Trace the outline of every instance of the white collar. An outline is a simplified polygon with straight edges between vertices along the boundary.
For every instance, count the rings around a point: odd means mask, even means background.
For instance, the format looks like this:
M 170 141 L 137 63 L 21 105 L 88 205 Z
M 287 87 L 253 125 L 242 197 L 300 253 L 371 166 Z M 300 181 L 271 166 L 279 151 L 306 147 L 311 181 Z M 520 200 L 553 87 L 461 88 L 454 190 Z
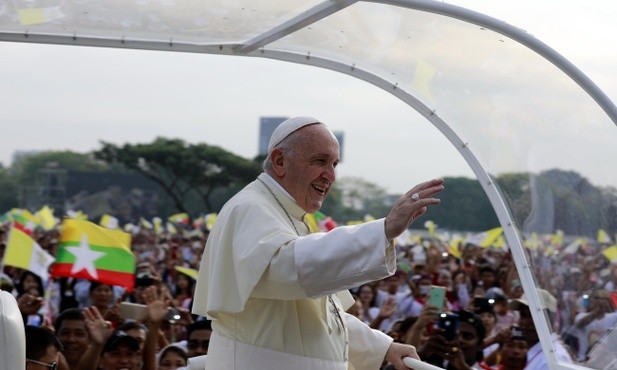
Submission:
M 275 187 L 284 195 L 288 198 L 288 200 L 292 202 L 297 205 L 297 203 L 293 197 L 285 190 L 283 186 L 276 181 L 271 175 L 265 172 L 264 173 L 264 179 L 268 181 L 269 184 Z

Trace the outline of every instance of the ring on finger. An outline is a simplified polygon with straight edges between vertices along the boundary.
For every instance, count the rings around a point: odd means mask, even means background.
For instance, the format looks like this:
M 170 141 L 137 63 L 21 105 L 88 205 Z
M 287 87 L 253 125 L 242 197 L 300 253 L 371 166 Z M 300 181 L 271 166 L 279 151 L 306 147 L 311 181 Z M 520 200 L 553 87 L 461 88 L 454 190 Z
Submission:
M 415 201 L 419 200 L 420 198 L 420 196 L 418 192 L 415 192 L 417 193 L 414 193 L 411 195 L 411 199 Z

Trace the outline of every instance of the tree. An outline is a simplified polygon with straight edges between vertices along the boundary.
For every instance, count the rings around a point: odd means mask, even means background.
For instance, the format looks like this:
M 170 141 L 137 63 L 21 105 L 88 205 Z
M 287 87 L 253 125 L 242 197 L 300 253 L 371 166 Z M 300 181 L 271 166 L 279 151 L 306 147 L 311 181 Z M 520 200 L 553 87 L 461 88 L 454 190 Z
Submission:
M 38 174 L 41 169 L 52 167 L 66 170 L 87 171 L 106 171 L 107 167 L 95 161 L 93 157 L 89 154 L 85 154 L 69 151 L 44 151 L 39 153 L 20 156 L 11 166 L 8 171 L 20 185 L 25 184 L 35 184 Z
M 437 225 L 453 230 L 461 230 L 476 231 L 485 230 L 500 225 L 497 217 L 491 205 L 478 180 L 461 177 L 444 177 L 445 190 L 437 196 L 441 199 L 441 204 L 437 207 L 430 208 L 430 219 L 434 221 Z
M 177 139 L 156 138 L 151 144 L 127 144 L 121 147 L 116 146 L 110 143 L 102 142 L 103 148 L 93 153 L 96 158 L 109 163 L 120 163 L 129 168 L 156 182 L 172 200 L 177 210 L 183 212 L 187 211 L 187 202 L 192 192 L 199 194 L 205 206 L 207 212 L 213 211 L 211 196 L 214 190 L 239 184 L 245 184 L 254 179 L 260 171 L 259 166 L 254 162 L 235 155 L 219 147 L 209 145 L 204 143 L 193 145 Z
M 0 167 L 0 213 L 10 209 L 18 206 L 17 198 L 16 196 L 18 187 L 14 179 L 10 176 L 5 168 Z
M 391 204 L 388 203 L 388 198 L 386 190 L 375 184 L 358 177 L 345 177 L 336 182 L 335 185 L 339 190 L 341 195 L 340 199 L 341 205 L 348 209 L 354 219 L 361 219 L 368 214 L 375 217 L 385 217 L 389 211 Z
M 32 154 L 23 155 L 17 158 L 13 164 L 7 171 L 16 185 L 15 200 L 21 207 L 32 210 L 36 210 L 45 204 L 62 213 L 65 200 L 65 190 L 66 172 L 73 170 L 82 171 L 101 172 L 107 170 L 107 167 L 97 163 L 91 155 L 67 151 L 45 151 Z

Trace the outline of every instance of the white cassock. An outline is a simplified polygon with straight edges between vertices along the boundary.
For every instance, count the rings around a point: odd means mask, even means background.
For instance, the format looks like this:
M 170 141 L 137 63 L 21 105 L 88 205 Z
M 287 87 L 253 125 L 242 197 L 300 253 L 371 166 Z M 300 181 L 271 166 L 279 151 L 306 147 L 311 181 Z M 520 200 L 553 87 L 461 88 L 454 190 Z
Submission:
M 267 174 L 263 173 L 236 195 L 223 207 L 209 236 L 201 263 L 194 296 L 193 313 L 212 319 L 213 334 L 210 341 L 206 369 L 297 370 L 317 369 L 324 370 L 378 370 L 393 339 L 376 330 L 371 329 L 355 317 L 344 312 L 354 302 L 347 289 L 390 276 L 396 270 L 396 258 L 393 243 L 386 240 L 383 219 L 355 226 L 338 227 L 327 233 L 310 233 L 303 219 L 305 213 L 287 192 Z

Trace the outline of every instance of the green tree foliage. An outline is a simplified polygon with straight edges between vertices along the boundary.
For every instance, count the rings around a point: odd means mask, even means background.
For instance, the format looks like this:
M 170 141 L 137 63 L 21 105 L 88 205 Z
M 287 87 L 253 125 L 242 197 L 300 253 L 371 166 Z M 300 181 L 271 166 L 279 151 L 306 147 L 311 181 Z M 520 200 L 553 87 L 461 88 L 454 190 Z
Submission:
M 68 171 L 72 170 L 81 171 L 98 171 L 102 172 L 108 169 L 107 167 L 95 161 L 91 155 L 67 151 L 45 151 L 34 154 L 22 156 L 16 159 L 8 171 L 20 185 L 34 184 L 41 169 L 50 168 L 60 168 Z
M 504 199 L 509 206 L 511 213 L 513 219 L 517 225 L 523 225 L 525 221 L 529 216 L 529 211 L 531 207 L 530 176 L 528 173 L 512 173 L 508 174 L 502 174 L 496 179 L 496 183 Z
M 35 212 L 41 205 L 50 203 L 40 194 L 49 179 L 42 176 L 57 168 L 68 177 L 76 172 L 101 174 L 106 179 L 116 178 L 110 174 L 124 173 L 141 174 L 157 183 L 165 195 L 153 211 L 165 215 L 181 211 L 194 215 L 210 212 L 218 212 L 226 201 L 261 172 L 263 157 L 247 160 L 217 147 L 204 144 L 188 144 L 181 140 L 158 138 L 149 144 L 128 144 L 121 147 L 104 142 L 102 149 L 93 153 L 83 154 L 68 151 L 44 152 L 20 157 L 8 168 L 0 167 L 0 212 L 16 207 L 28 208 Z M 598 229 L 603 227 L 611 236 L 617 232 L 617 188 L 596 187 L 578 173 L 559 170 L 550 170 L 538 174 L 520 173 L 502 174 L 494 179 L 498 190 L 506 203 L 517 226 L 524 232 L 551 233 L 558 229 L 567 234 L 595 237 Z M 499 224 L 492 206 L 478 181 L 470 178 L 445 177 L 446 189 L 440 196 L 442 203 L 439 207 L 432 207 L 429 214 L 422 219 L 432 220 L 442 228 L 453 230 L 480 231 L 494 227 Z M 335 183 L 321 211 L 342 224 L 363 219 L 367 214 L 377 218 L 386 216 L 398 195 L 391 195 L 377 185 L 358 178 L 341 178 Z M 93 191 L 85 183 L 83 191 Z M 66 194 L 67 199 L 75 194 Z
M 241 184 L 245 184 L 254 179 L 260 171 L 259 166 L 254 162 L 235 155 L 219 147 L 206 144 L 189 144 L 179 139 L 156 138 L 151 144 L 127 144 L 121 147 L 110 143 L 102 142 L 103 148 L 93 153 L 96 158 L 107 163 L 120 163 L 129 168 L 156 182 L 172 200 L 178 211 L 187 212 L 187 202 L 193 191 L 199 195 L 205 206 L 204 212 L 210 212 L 214 210 L 211 197 L 214 190 Z
M 441 203 L 438 207 L 432 207 L 428 217 L 441 227 L 447 228 L 453 230 L 459 230 L 478 231 L 483 230 L 500 225 L 492 207 L 479 182 L 475 179 L 460 177 L 444 177 L 445 189 L 439 196 Z
M 595 236 L 599 228 L 603 228 L 612 233 L 616 232 L 614 217 L 617 200 L 614 188 L 607 188 L 595 187 L 586 179 L 576 172 L 556 170 L 549 170 L 536 175 L 513 174 L 500 176 L 496 183 L 503 189 L 507 189 L 511 196 L 507 200 L 514 215 L 515 222 L 526 232 L 548 233 L 558 229 L 572 235 L 580 235 Z M 525 210 L 531 210 L 530 214 Z
M 64 188 L 67 171 L 80 171 L 87 170 L 93 172 L 100 172 L 105 171 L 107 167 L 95 161 L 91 155 L 67 151 L 44 151 L 33 154 L 26 154 L 18 157 L 7 171 L 16 187 L 13 195 L 18 206 L 32 210 L 36 210 L 46 204 L 59 211 L 63 212 L 64 196 Z
M 0 213 L 10 209 L 18 206 L 17 196 L 18 187 L 16 182 L 14 178 L 10 176 L 8 172 L 4 167 L 0 167 Z
M 376 218 L 385 217 L 389 211 L 391 205 L 389 201 L 389 197 L 384 189 L 373 183 L 357 177 L 346 177 L 337 180 L 330 192 L 323 207 L 322 212 L 342 222 L 362 220 L 367 214 Z

